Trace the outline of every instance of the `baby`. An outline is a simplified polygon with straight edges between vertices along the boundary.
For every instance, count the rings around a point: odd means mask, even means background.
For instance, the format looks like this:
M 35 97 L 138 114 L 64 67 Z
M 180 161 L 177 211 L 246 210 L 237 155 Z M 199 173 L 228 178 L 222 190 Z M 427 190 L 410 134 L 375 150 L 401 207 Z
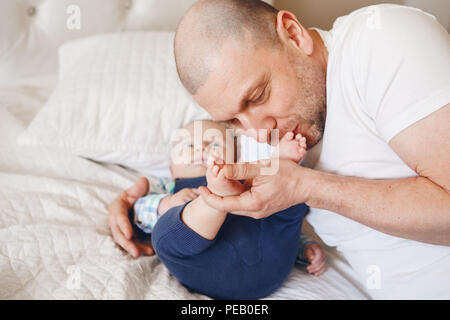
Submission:
M 191 290 L 219 299 L 258 299 L 269 295 L 281 286 L 293 268 L 294 264 L 306 266 L 308 272 L 317 276 L 325 271 L 324 251 L 317 243 L 301 237 L 302 221 L 307 211 L 307 206 L 302 203 L 260 220 L 221 212 L 207 205 L 199 195 L 197 188 L 201 186 L 207 186 L 211 192 L 223 196 L 242 194 L 246 187 L 245 183 L 226 179 L 217 163 L 222 161 L 233 162 L 236 154 L 236 144 L 233 136 L 225 127 L 212 121 L 196 121 L 184 127 L 184 135 L 173 145 L 171 172 L 175 182 L 164 186 L 166 194 L 151 194 L 139 199 L 134 206 L 134 222 L 143 232 L 152 234 L 151 240 L 156 253 L 169 270 L 180 282 Z M 300 136 L 294 137 L 292 133 L 287 133 L 276 147 L 280 158 L 289 159 L 298 163 L 306 152 L 306 140 Z

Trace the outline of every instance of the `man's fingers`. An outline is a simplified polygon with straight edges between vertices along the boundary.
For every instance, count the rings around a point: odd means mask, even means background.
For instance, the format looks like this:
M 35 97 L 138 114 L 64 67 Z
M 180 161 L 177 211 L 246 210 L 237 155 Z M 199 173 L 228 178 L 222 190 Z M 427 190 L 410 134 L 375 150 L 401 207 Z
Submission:
M 141 253 L 147 256 L 151 256 L 155 254 L 153 247 L 151 245 L 136 241 L 135 244 Z
M 243 180 L 252 179 L 260 175 L 261 175 L 261 169 L 265 168 L 270 167 L 272 159 L 266 159 L 264 160 L 260 160 L 256 162 L 248 163 L 225 164 L 222 169 L 226 178 L 233 180 Z
M 124 235 L 122 234 L 120 230 L 116 225 L 112 225 L 111 228 L 115 242 L 118 244 L 125 250 L 135 258 L 139 257 L 140 253 L 139 254 L 139 250 L 137 247 L 133 242 L 133 241 L 126 239 Z
M 256 176 L 260 175 L 260 168 L 258 165 L 247 163 L 240 163 L 238 164 L 228 164 L 223 167 L 223 172 L 225 177 L 232 180 L 242 180 L 255 178 Z
M 128 218 L 128 212 L 126 216 L 122 215 L 117 215 L 116 218 L 116 223 L 121 232 L 125 237 L 127 240 L 131 240 L 133 236 L 133 231 L 131 223 L 129 219 Z
M 128 212 L 129 208 L 128 206 L 128 202 L 120 198 L 116 198 L 110 206 L 109 205 L 108 212 L 109 210 L 108 222 L 111 228 L 115 227 L 121 230 L 121 233 L 123 233 L 127 239 L 131 239 L 133 234 L 132 227 L 130 222 L 128 218 Z
M 200 187 L 199 190 L 201 196 L 206 203 L 211 206 L 221 211 L 232 213 L 235 211 L 243 212 L 246 211 L 252 212 L 258 210 L 255 204 L 252 200 L 250 191 L 246 191 L 240 195 L 236 196 L 231 196 L 222 198 L 212 193 L 205 187 Z
M 137 199 L 148 193 L 149 189 L 149 181 L 145 178 L 139 178 L 135 185 L 121 193 L 111 204 L 108 208 L 109 215 L 108 220 L 115 242 L 134 257 L 137 258 L 140 254 L 140 250 L 132 240 L 133 236 L 133 231 L 131 223 L 128 218 L 128 211 L 134 204 Z M 146 252 L 151 252 L 147 247 Z
M 142 177 L 140 178 L 139 178 L 135 185 L 124 191 L 123 195 L 122 193 L 122 198 L 127 201 L 128 204 L 130 208 L 135 203 L 137 199 L 147 194 L 149 190 L 149 183 L 147 178 L 143 177 Z

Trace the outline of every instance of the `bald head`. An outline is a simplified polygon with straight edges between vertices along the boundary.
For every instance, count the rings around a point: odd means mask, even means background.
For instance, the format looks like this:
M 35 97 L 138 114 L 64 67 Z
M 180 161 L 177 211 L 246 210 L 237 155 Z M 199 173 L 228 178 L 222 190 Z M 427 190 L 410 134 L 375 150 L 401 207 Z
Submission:
M 175 56 L 178 74 L 184 86 L 194 96 L 198 90 L 207 80 L 215 61 L 220 53 L 225 42 L 230 40 L 239 41 L 244 45 L 258 47 L 266 45 L 274 46 L 278 41 L 276 30 L 276 18 L 278 10 L 268 4 L 258 0 L 200 0 L 186 13 L 178 27 L 175 39 Z

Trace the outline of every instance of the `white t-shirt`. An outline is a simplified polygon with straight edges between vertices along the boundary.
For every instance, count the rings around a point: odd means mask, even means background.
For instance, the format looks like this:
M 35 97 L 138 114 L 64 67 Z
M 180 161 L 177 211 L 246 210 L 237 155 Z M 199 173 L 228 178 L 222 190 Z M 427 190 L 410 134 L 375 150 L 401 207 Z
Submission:
M 354 176 L 372 179 L 387 179 L 417 176 L 396 154 L 387 143 L 404 129 L 450 103 L 450 36 L 434 17 L 417 9 L 393 5 L 378 5 L 361 9 L 337 20 L 329 32 L 318 30 L 329 51 L 327 78 L 327 117 L 320 155 L 316 163 L 312 165 L 315 169 L 345 176 Z M 368 292 L 375 298 L 450 298 L 450 247 L 431 245 L 395 237 L 377 231 L 335 213 L 313 208 L 307 219 L 324 242 L 342 252 L 359 276 L 363 284 L 368 284 Z

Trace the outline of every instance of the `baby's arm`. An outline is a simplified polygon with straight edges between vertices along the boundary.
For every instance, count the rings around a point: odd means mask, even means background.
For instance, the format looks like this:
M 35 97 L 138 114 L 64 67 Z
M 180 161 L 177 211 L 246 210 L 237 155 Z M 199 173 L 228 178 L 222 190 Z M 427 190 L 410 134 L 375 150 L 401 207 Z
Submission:
M 181 214 L 182 221 L 191 229 L 204 238 L 211 240 L 215 238 L 223 223 L 227 215 L 227 212 L 221 212 L 214 208 L 208 206 L 202 197 L 198 197 L 186 206 L 184 210 Z M 208 185 L 206 186 L 214 193 L 221 196 L 225 196 L 240 195 L 246 187 L 238 181 L 229 180 L 225 178 L 223 173 L 220 169 L 220 165 L 215 162 L 223 162 L 216 153 L 210 160 L 206 175 Z
M 161 199 L 158 208 L 158 215 L 162 215 L 170 209 L 181 205 L 195 199 L 199 196 L 198 188 L 186 188 L 181 190 L 174 194 L 168 195 Z
M 161 215 L 165 213 L 171 208 L 179 206 L 192 200 L 198 197 L 199 194 L 197 189 L 185 188 L 174 194 L 150 194 L 138 199 L 134 205 L 134 214 L 130 219 L 134 220 L 135 225 L 144 232 L 148 234 L 152 233 L 152 230 Z

